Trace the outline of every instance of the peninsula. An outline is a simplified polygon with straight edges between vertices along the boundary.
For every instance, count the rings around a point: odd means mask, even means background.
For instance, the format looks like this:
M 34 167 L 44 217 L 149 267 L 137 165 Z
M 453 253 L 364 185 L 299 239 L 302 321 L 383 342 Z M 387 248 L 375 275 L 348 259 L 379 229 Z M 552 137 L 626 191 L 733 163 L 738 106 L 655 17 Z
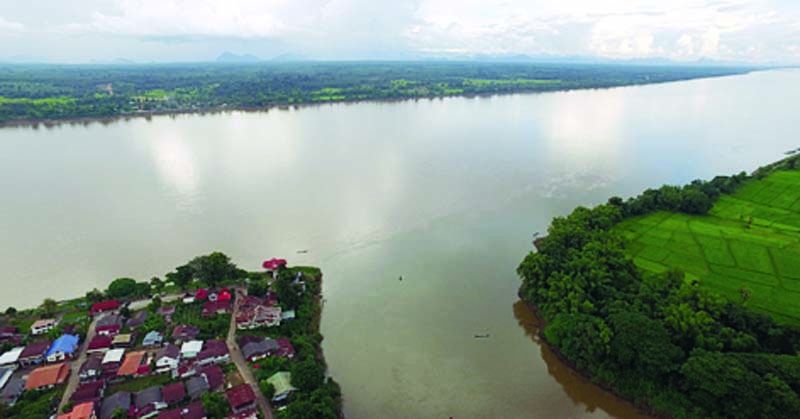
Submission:
M 321 287 L 322 273 L 315 267 L 289 267 L 286 260 L 273 258 L 264 262 L 264 271 L 248 272 L 236 267 L 225 254 L 217 252 L 196 258 L 161 277 L 141 283 L 127 277 L 113 280 L 105 291 L 91 290 L 83 297 L 61 302 L 48 299 L 38 308 L 23 310 L 8 308 L 0 319 L 0 417 L 31 418 L 54 417 L 97 417 L 103 419 L 134 417 L 180 418 L 337 418 L 341 416 L 341 397 L 338 385 L 328 376 L 320 345 Z
M 800 314 L 797 303 L 800 296 L 800 238 L 800 157 L 793 156 L 753 172 L 696 181 L 683 187 L 665 186 L 626 200 L 616 197 L 592 209 L 578 208 L 568 216 L 554 219 L 545 238 L 536 241 L 536 251 L 526 256 L 517 270 L 522 279 L 520 297 L 535 309 L 545 323 L 541 336 L 574 368 L 651 413 L 672 417 L 791 418 L 800 417 Z

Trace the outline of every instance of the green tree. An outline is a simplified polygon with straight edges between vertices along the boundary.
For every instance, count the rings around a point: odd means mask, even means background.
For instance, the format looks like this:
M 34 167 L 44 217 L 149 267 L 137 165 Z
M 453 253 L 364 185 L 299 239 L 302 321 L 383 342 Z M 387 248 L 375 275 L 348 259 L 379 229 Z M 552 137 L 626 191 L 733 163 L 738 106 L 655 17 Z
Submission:
M 206 393 L 201 396 L 201 400 L 208 419 L 222 419 L 227 417 L 229 410 L 229 405 L 221 393 L 212 392 L 210 393 Z
M 167 280 L 172 282 L 182 290 L 186 290 L 189 284 L 193 282 L 195 277 L 195 270 L 189 264 L 183 265 L 176 268 L 175 272 L 171 272 L 166 275 Z
M 198 278 L 212 288 L 221 282 L 234 279 L 236 277 L 237 269 L 228 256 L 220 252 L 215 252 L 208 255 L 197 257 L 189 263 L 194 269 Z
M 111 282 L 108 288 L 107 293 L 110 298 L 119 299 L 131 297 L 137 294 L 137 284 L 135 280 L 130 278 L 118 278 Z
M 87 292 L 85 295 L 86 300 L 91 303 L 94 303 L 102 301 L 105 297 L 105 296 L 102 291 L 101 291 L 96 288 L 92 290 Z
M 691 214 L 707 214 L 713 205 L 712 200 L 703 192 L 695 188 L 690 187 L 685 189 L 682 194 L 682 199 L 680 209 L 683 212 Z
M 157 294 L 161 294 L 165 286 L 164 282 L 159 278 L 157 277 L 153 277 L 150 281 L 150 287 L 156 295 Z
M 50 298 L 46 298 L 43 302 L 40 307 L 44 315 L 51 316 L 55 314 L 58 308 L 58 303 L 54 300 Z
M 624 312 L 610 315 L 609 322 L 614 334 L 610 344 L 610 353 L 620 368 L 636 371 L 638 375 L 654 379 L 671 372 L 675 371 L 680 367 L 683 356 L 682 350 L 671 342 L 667 331 L 662 323 L 635 312 Z
M 325 376 L 324 369 L 320 363 L 311 357 L 295 364 L 292 371 L 292 384 L 302 391 L 311 391 L 319 387 L 323 384 Z

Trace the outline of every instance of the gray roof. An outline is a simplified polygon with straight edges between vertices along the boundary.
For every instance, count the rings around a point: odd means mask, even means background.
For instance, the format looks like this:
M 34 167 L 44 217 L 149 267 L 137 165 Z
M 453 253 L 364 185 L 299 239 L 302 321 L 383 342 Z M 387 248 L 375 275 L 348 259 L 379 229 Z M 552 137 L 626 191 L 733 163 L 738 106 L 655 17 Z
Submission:
M 129 327 L 137 327 L 141 325 L 146 321 L 148 317 L 148 313 L 146 310 L 142 310 L 135 313 L 125 324 Z
M 156 355 L 156 360 L 160 359 L 166 356 L 170 358 L 177 359 L 180 355 L 180 349 L 174 345 L 168 344 L 159 350 Z
M 25 380 L 19 375 L 11 377 L 7 383 L 0 393 L 0 401 L 1 401 L 7 404 L 13 404 L 19 397 L 24 391 L 25 387 Z
M 100 419 L 111 419 L 114 413 L 117 409 L 121 409 L 127 412 L 130 408 L 131 402 L 131 393 L 123 391 L 124 392 L 119 392 L 105 398 L 102 402 L 100 412 Z
M 121 325 L 122 321 L 121 316 L 114 314 L 109 314 L 98 320 L 96 326 L 98 327 L 114 325 Z
M 245 358 L 249 358 L 255 355 L 261 355 L 266 354 L 270 352 L 278 350 L 280 347 L 276 341 L 268 338 L 263 340 L 259 341 L 250 342 L 244 345 L 241 349 L 243 354 Z
M 90 370 L 99 370 L 102 365 L 102 356 L 89 356 L 80 368 L 80 372 L 86 372 Z
M 185 382 L 187 394 L 190 398 L 195 399 L 201 395 L 209 390 L 209 385 L 205 378 L 201 376 L 195 376 L 190 378 Z
M 135 404 L 137 409 L 141 409 L 151 404 L 158 403 L 163 401 L 162 391 L 160 386 L 152 386 L 136 393 Z

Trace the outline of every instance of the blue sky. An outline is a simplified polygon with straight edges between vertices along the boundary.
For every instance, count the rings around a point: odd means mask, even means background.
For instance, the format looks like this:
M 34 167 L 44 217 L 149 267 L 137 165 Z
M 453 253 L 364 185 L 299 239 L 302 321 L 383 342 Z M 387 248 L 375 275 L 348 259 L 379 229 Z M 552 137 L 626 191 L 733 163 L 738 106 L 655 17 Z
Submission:
M 286 53 L 316 59 L 387 59 L 432 57 L 459 58 L 480 54 L 509 55 L 513 54 L 598 57 L 616 59 L 645 58 L 667 58 L 684 62 L 703 58 L 759 63 L 775 62 L 800 64 L 800 0 L 557 0 L 237 0 L 0 0 L 0 59 L 31 59 L 53 62 L 86 62 L 125 58 L 142 62 L 211 60 L 224 51 L 253 54 L 266 59 Z

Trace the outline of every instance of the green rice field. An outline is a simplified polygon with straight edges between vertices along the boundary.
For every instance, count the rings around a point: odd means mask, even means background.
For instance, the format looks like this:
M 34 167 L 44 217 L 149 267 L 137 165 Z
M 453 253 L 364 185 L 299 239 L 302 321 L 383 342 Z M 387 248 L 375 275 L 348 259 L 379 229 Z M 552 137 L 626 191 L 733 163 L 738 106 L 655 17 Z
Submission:
M 659 212 L 623 221 L 616 227 L 628 241 L 628 249 L 641 269 L 658 272 L 677 267 L 689 277 L 699 279 L 702 286 L 734 299 L 740 300 L 743 286 L 752 294 L 746 305 L 771 314 L 779 321 L 800 324 L 800 171 L 778 171 L 761 180 L 750 180 L 733 194 L 721 196 L 707 216 L 693 216 L 679 213 Z

